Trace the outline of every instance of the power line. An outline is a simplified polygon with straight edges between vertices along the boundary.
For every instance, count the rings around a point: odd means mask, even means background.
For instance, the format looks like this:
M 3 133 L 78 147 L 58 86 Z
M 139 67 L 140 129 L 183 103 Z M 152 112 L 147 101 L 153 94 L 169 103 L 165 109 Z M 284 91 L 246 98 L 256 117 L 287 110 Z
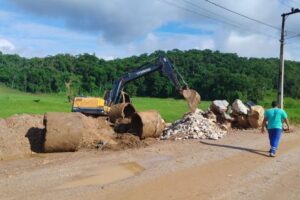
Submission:
M 202 17 L 208 18 L 214 21 L 221 22 L 221 23 L 229 25 L 241 30 L 249 32 L 255 32 L 261 35 L 265 35 L 265 36 L 274 38 L 277 40 L 278 38 L 272 35 L 271 35 L 257 31 L 255 29 L 255 31 L 248 28 L 246 28 L 224 20 L 215 18 L 211 16 L 201 13 L 196 10 L 185 7 L 181 5 L 177 4 L 176 3 L 165 0 L 159 0 L 167 4 L 177 8 L 182 9 L 191 13 L 198 15 Z M 215 14 L 213 15 L 217 15 L 215 13 L 207 10 L 201 7 L 196 4 L 194 4 L 195 7 L 195 5 L 199 8 L 206 11 Z M 190 1 L 184 0 L 181 1 L 189 2 Z M 223 18 L 225 17 L 220 15 L 218 16 L 221 16 Z
M 300 37 L 300 34 L 299 34 L 285 38 L 286 40 L 298 37 Z
M 228 11 L 229 12 L 236 14 L 247 19 L 254 21 L 263 25 L 267 26 L 276 30 L 281 30 L 280 28 L 273 25 L 268 24 L 262 21 L 255 19 L 251 17 L 249 17 L 245 15 L 232 10 L 223 6 L 213 2 L 209 0 L 206 0 L 206 2 L 207 2 L 218 7 Z
M 190 5 L 208 13 L 210 13 L 214 15 L 214 16 L 218 16 L 221 17 L 222 20 L 218 19 L 219 18 L 214 18 L 210 16 L 209 17 L 216 21 L 220 21 L 224 23 L 226 23 L 232 26 L 242 29 L 246 30 L 246 29 L 247 28 L 242 27 L 242 24 L 238 23 L 235 22 L 235 24 L 230 22 L 227 22 L 232 20 L 230 19 L 229 19 L 224 16 L 217 13 L 211 11 L 202 7 L 197 4 L 187 0 L 180 0 Z M 226 22 L 224 19 L 228 20 Z M 247 29 L 248 30 L 249 30 L 251 29 Z
M 298 1 L 292 0 L 291 1 L 295 3 L 293 4 L 297 4 L 295 5 L 300 6 L 300 3 L 296 2 Z
M 221 17 L 222 19 L 226 19 L 228 21 L 232 21 L 231 19 L 227 18 L 224 16 L 217 13 L 204 8 L 200 6 L 200 5 L 190 1 L 186 0 L 180 0 L 182 1 L 193 6 L 202 10 L 209 13 L 213 14 L 213 15 Z M 235 22 L 235 24 L 238 24 L 239 26 L 240 27 L 246 24 L 243 24 Z M 243 29 L 245 29 L 244 27 Z M 250 30 L 249 28 L 248 30 Z
M 293 7 L 289 5 L 283 0 L 279 0 L 279 3 L 285 6 L 286 7 L 291 8 Z
M 256 22 L 261 24 L 267 26 L 276 30 L 280 30 L 282 29 L 273 25 L 271 25 L 267 23 L 253 18 L 237 12 L 223 6 L 213 2 L 209 0 L 204 0 L 207 2 L 211 4 L 213 4 L 213 5 L 228 11 L 229 12 L 230 12 L 245 18 Z M 286 33 L 300 34 L 298 33 L 286 30 Z M 291 6 L 290 8 L 292 8 Z
M 198 8 L 202 10 L 217 16 L 224 18 L 225 17 L 221 15 L 211 11 L 204 8 L 203 8 L 197 4 L 187 0 L 182 0 L 180 1 L 186 2 L 186 3 Z
M 237 28 L 242 28 L 238 26 L 229 22 L 223 21 L 225 20 L 220 20 L 207 15 L 203 14 L 191 9 L 185 7 L 181 5 L 176 4 L 176 3 L 165 0 L 160 0 L 163 2 L 167 4 L 177 8 L 182 9 L 191 13 L 193 13 L 200 16 L 211 19 L 211 20 L 224 23 L 225 24 L 236 27 Z
M 294 43 L 290 42 L 286 42 L 285 45 L 286 45 L 289 47 L 295 47 L 300 48 L 300 45 L 296 43 L 292 42 Z M 287 45 L 287 44 L 288 44 L 289 45 Z
M 180 0 L 183 1 L 193 6 L 205 11 L 213 14 L 214 15 L 221 17 L 223 20 L 224 18 L 230 21 L 232 19 L 229 19 L 224 16 L 217 13 L 211 11 L 204 8 L 199 5 L 187 0 Z M 236 22 L 234 23 L 239 25 L 237 26 L 241 29 L 250 31 L 248 30 L 252 31 L 250 32 L 255 32 L 266 36 L 276 38 L 277 40 L 277 37 L 264 33 L 261 32 L 256 30 L 254 31 L 252 29 L 241 27 L 245 24 L 241 24 Z

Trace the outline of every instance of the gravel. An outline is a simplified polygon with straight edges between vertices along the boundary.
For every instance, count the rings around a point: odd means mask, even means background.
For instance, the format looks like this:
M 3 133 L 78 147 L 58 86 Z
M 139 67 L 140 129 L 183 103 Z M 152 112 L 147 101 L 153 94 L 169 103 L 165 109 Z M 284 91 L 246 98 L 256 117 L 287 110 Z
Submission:
M 190 113 L 186 115 L 181 119 L 176 121 L 170 126 L 165 129 L 162 136 L 161 137 L 162 140 L 167 139 L 181 140 L 190 139 L 211 139 L 216 140 L 221 138 L 228 132 L 222 129 L 217 123 L 213 122 L 213 120 L 206 118 L 203 116 L 204 112 L 199 109 L 197 109 L 194 113 Z

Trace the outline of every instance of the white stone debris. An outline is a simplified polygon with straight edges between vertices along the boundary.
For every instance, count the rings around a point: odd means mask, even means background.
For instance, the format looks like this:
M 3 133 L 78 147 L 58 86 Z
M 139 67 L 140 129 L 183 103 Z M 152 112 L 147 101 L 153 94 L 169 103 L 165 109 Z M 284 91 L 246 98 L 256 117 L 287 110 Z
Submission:
M 193 139 L 212 139 L 216 140 L 223 137 L 226 133 L 226 131 L 221 129 L 219 125 L 214 122 L 210 119 L 206 118 L 203 116 L 204 112 L 199 109 L 195 109 L 197 110 L 193 113 L 190 113 L 186 115 L 181 119 L 176 121 L 170 126 L 165 129 L 162 136 L 161 135 L 161 139 L 172 139 L 176 140 Z
M 247 115 L 249 111 L 249 109 L 241 100 L 237 99 L 233 102 L 232 107 L 232 109 L 234 113 L 239 114 Z
M 217 113 L 221 114 L 227 111 L 229 104 L 226 100 L 214 100 L 211 105 L 211 110 L 215 112 L 213 113 Z

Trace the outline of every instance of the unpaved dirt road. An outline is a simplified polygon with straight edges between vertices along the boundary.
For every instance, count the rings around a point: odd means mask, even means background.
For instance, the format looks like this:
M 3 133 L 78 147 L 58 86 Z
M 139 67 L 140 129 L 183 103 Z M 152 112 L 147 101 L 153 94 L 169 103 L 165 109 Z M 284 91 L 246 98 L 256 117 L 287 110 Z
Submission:
M 7 161 L 0 161 L 0 199 L 52 199 L 135 199 L 154 199 L 158 200 L 173 199 L 206 199 L 227 200 L 232 199 L 247 200 L 251 199 L 270 200 L 284 199 L 289 200 L 300 200 L 300 134 L 299 129 L 292 133 L 283 135 L 278 154 L 276 158 L 267 157 L 268 143 L 267 136 L 253 130 L 234 132 L 229 134 L 219 141 L 204 140 L 176 141 L 164 141 L 156 142 L 149 147 L 115 152 L 84 151 L 73 153 L 45 154 L 35 154 L 29 158 Z

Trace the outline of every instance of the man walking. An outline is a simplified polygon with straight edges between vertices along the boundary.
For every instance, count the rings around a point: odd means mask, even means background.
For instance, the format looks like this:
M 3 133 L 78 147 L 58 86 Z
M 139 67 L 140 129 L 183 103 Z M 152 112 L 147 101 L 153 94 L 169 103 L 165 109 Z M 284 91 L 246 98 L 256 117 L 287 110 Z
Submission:
M 275 157 L 276 151 L 278 148 L 279 143 L 282 132 L 282 128 L 283 122 L 285 122 L 287 126 L 288 131 L 289 129 L 289 125 L 286 112 L 282 109 L 280 109 L 276 101 L 272 101 L 272 108 L 265 111 L 264 118 L 261 131 L 263 134 L 265 131 L 265 126 L 267 125 L 268 132 L 269 136 L 270 145 L 271 147 L 269 153 L 270 153 L 270 157 Z

